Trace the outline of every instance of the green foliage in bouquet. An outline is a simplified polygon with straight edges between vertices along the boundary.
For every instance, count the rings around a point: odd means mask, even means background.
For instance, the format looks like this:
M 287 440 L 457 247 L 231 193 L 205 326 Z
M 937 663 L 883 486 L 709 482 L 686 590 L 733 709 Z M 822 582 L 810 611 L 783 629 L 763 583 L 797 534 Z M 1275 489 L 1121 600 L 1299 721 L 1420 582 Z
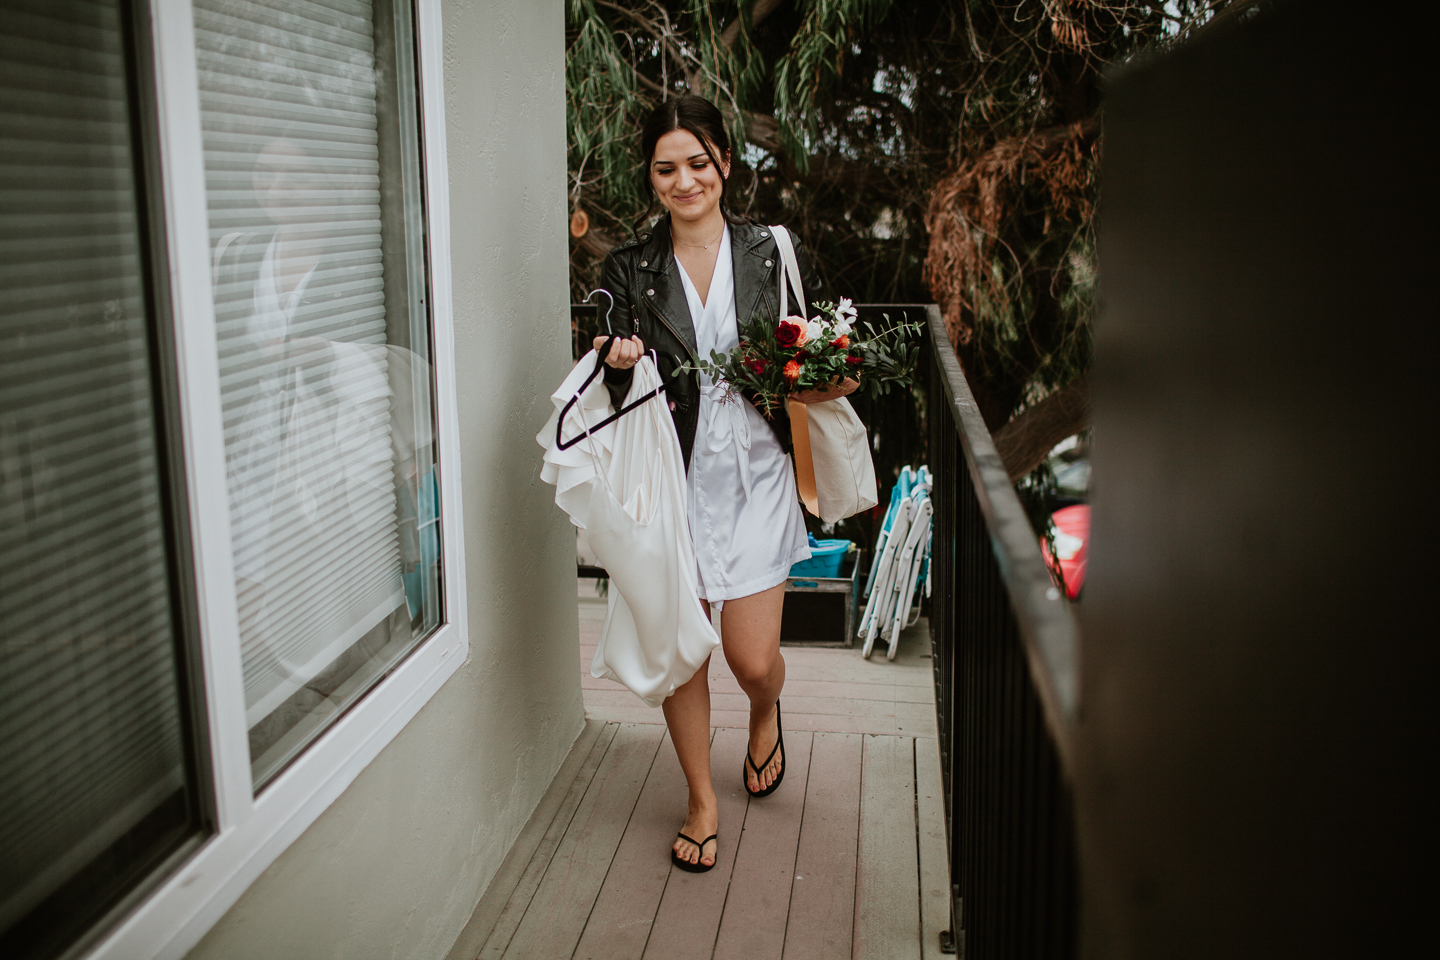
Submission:
M 772 317 L 760 315 L 741 325 L 740 342 L 728 355 L 713 350 L 709 359 L 683 364 L 677 371 L 684 373 L 702 372 L 748 399 L 767 418 L 773 417 L 793 391 L 825 389 L 849 377 L 857 380 L 872 399 L 888 393 L 893 386 L 908 387 L 913 383 L 919 355 L 920 324 L 903 322 L 878 331 L 869 321 L 862 324 L 869 336 L 860 336 L 855 328 L 856 310 L 849 300 L 842 298 L 839 304 L 818 301 L 812 305 L 819 313 L 810 321 L 794 315 L 776 323 Z

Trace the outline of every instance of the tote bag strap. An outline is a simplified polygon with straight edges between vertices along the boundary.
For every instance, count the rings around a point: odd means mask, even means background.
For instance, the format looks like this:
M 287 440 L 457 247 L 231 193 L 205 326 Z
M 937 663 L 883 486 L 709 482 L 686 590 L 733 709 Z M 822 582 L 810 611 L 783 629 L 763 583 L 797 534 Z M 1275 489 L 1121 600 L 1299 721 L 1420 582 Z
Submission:
M 786 227 L 777 225 L 769 227 L 776 242 L 782 268 L 779 279 L 779 288 L 780 320 L 789 315 L 788 287 L 793 286 L 796 301 L 799 305 L 802 316 L 808 311 L 808 304 L 805 298 L 796 254 L 791 237 Z
M 787 411 L 789 415 L 798 493 L 807 510 L 814 516 L 819 516 L 818 494 L 808 427 L 808 411 L 806 405 L 797 401 L 787 401 Z M 789 305 L 789 286 L 793 284 L 797 302 L 800 306 L 802 321 L 808 309 L 792 239 L 784 226 L 770 226 L 779 254 L 781 265 L 779 280 L 779 319 L 783 320 L 788 315 Z

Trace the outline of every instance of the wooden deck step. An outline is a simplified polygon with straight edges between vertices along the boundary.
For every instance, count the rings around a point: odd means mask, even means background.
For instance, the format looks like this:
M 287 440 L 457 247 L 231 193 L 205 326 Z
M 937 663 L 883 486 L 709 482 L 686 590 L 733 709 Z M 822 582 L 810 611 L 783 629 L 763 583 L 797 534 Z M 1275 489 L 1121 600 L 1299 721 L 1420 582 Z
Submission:
M 685 816 L 686 785 L 659 711 L 645 707 L 631 694 L 587 677 L 603 611 L 599 601 L 579 604 L 587 727 L 448 959 L 575 960 L 810 960 L 939 958 L 939 932 L 949 928 L 949 881 L 929 659 L 923 623 L 905 634 L 896 661 L 864 661 L 856 650 L 784 648 L 789 672 L 785 694 L 786 780 L 772 797 L 750 799 L 741 784 L 747 720 L 743 697 L 719 654 L 712 661 L 712 770 L 721 807 L 717 864 L 708 874 L 690 874 L 671 867 L 668 850 Z

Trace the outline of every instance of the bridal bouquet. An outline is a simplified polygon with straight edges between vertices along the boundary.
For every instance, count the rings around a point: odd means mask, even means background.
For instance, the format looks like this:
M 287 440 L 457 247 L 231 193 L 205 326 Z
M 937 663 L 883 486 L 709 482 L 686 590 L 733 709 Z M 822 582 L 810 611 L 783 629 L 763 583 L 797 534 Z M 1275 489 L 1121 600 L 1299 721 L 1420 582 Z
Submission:
M 892 386 L 908 387 L 912 383 L 918 354 L 919 323 L 901 323 L 879 332 L 868 322 L 864 323 L 865 335 L 856 329 L 857 310 L 849 299 L 842 298 L 839 303 L 817 302 L 811 305 L 819 313 L 811 319 L 793 315 L 775 323 L 772 317 L 759 316 L 740 326 L 740 344 L 727 355 L 713 350 L 709 359 L 681 365 L 677 372 L 703 372 L 749 399 L 765 417 L 772 418 L 793 391 L 825 388 L 839 383 L 846 377 L 856 379 L 872 398 L 888 392 Z

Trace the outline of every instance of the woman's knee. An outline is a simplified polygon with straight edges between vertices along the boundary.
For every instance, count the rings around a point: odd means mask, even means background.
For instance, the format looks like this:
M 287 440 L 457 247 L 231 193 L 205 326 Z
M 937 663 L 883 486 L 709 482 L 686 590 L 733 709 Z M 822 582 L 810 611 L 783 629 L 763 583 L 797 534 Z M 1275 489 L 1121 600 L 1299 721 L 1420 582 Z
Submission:
M 751 686 L 763 684 L 771 678 L 779 658 L 778 649 L 773 652 L 767 651 L 749 651 L 740 655 L 727 658 L 732 671 L 741 684 Z

